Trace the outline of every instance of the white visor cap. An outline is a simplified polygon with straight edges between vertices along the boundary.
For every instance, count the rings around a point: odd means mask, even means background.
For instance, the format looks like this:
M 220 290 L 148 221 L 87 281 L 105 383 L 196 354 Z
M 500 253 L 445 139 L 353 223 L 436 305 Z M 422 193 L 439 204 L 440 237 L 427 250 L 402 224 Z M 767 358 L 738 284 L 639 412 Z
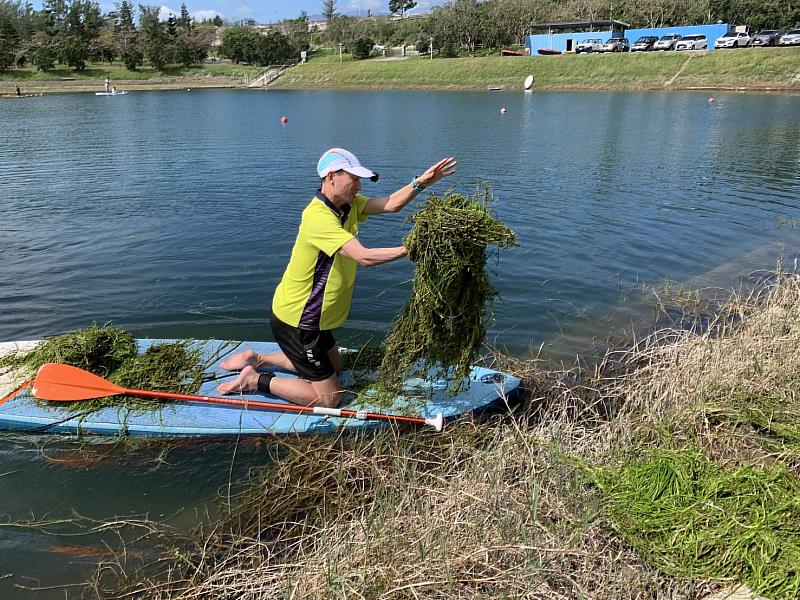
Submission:
M 371 179 L 377 175 L 374 172 L 362 166 L 355 155 L 348 151 L 340 148 L 333 148 L 326 151 L 320 158 L 317 167 L 318 174 L 320 178 L 325 177 L 328 173 L 343 170 L 358 177 Z

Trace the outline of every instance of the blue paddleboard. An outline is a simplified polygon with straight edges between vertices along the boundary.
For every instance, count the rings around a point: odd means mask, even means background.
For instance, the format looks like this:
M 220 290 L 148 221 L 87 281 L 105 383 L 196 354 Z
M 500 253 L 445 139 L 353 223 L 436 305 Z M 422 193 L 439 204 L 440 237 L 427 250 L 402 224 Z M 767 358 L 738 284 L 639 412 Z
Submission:
M 386 422 L 207 404 L 196 402 L 169 402 L 156 411 L 141 412 L 112 407 L 86 414 L 71 416 L 62 404 L 35 402 L 27 390 L 1 400 L 14 389 L 0 389 L 0 430 L 86 434 L 163 437 L 196 436 L 221 437 L 278 434 L 311 434 L 330 433 L 343 428 L 364 428 L 378 426 Z M 350 394 L 340 408 L 359 411 L 378 412 L 433 419 L 441 412 L 446 420 L 464 414 L 481 411 L 511 402 L 520 392 L 520 378 L 486 368 L 472 367 L 470 375 L 462 382 L 461 391 L 454 396 L 447 393 L 453 381 L 439 379 L 411 378 L 406 381 L 401 392 L 389 406 L 371 403 L 369 390 L 356 397 Z M 231 342 L 210 340 L 190 342 L 200 348 L 207 378 L 196 395 L 219 396 L 216 386 L 237 374 L 221 370 L 220 363 L 233 354 L 249 348 L 261 353 L 279 352 L 277 344 L 270 342 Z M 237 394 L 229 397 L 284 403 L 280 398 L 257 392 L 241 396 Z M 137 340 L 140 353 L 155 343 L 168 343 L 176 340 Z M 346 387 L 353 378 L 344 371 L 342 381 Z M 296 377 L 290 373 L 276 371 L 277 377 Z M 7 350 L 15 345 L 11 343 L 2 345 Z

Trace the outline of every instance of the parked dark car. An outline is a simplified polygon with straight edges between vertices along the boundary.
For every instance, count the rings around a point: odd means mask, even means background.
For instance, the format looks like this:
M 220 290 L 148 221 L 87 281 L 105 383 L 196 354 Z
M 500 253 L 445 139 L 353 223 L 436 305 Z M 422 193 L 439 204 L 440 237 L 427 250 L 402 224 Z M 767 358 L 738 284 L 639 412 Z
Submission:
M 630 49 L 630 45 L 628 39 L 623 37 L 612 37 L 598 50 L 601 52 L 628 52 Z
M 658 36 L 641 36 L 631 47 L 631 52 L 644 51 L 653 51 L 653 46 L 658 39 Z
M 751 46 L 776 46 L 781 35 L 781 32 L 777 30 L 762 30 L 755 34 L 750 43 Z

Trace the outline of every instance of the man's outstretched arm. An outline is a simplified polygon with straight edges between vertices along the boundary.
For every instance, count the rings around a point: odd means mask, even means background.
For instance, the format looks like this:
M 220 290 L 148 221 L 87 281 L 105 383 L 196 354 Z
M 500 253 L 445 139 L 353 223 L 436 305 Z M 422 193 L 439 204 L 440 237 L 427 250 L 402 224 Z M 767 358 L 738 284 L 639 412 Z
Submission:
M 407 251 L 404 246 L 388 248 L 365 248 L 355 237 L 344 244 L 339 250 L 342 255 L 355 261 L 363 267 L 368 267 L 382 264 L 393 261 L 406 256 Z
M 388 196 L 370 198 L 365 207 L 364 212 L 369 215 L 379 214 L 389 212 L 397 212 L 406 206 L 409 202 L 415 198 L 422 189 L 429 187 L 443 178 L 454 174 L 457 161 L 452 157 L 447 157 L 428 168 L 424 173 L 408 184 Z M 417 188 L 413 187 L 416 182 Z

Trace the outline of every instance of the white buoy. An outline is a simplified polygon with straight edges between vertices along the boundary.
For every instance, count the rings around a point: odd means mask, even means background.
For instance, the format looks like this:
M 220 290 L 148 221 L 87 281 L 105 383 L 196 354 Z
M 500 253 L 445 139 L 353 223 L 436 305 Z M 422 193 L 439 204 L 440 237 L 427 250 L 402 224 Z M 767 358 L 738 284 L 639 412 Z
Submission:
M 505 114 L 507 111 L 506 107 L 501 107 L 500 112 L 501 114 Z
M 530 75 L 525 79 L 524 84 L 524 90 L 528 90 L 532 87 L 534 79 L 533 75 Z

